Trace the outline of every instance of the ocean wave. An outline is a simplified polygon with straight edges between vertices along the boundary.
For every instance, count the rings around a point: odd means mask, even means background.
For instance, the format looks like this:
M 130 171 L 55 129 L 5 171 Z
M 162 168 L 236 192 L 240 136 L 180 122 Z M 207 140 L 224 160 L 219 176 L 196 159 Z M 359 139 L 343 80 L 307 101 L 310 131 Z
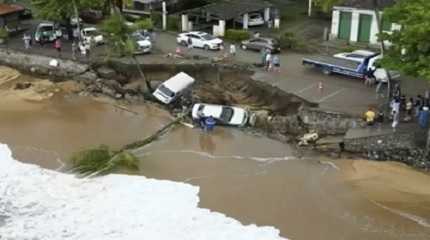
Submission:
M 261 227 L 254 225 L 243 225 L 238 221 L 222 214 L 198 207 L 199 199 L 198 194 L 199 188 L 188 184 L 170 181 L 149 179 L 142 176 L 133 176 L 112 174 L 107 176 L 87 179 L 80 179 L 75 176 L 41 168 L 35 165 L 25 164 L 14 160 L 9 149 L 6 145 L 0 144 L 0 216 L 5 216 L 4 225 L 0 227 L 0 236 L 4 239 L 22 240 L 27 239 L 54 240 L 58 239 L 77 240 L 117 240 L 152 239 L 156 240 L 171 239 L 179 240 L 184 239 L 190 240 L 215 239 L 223 240 L 227 239 L 244 240 L 274 240 L 285 239 L 279 236 L 279 231 L 273 227 Z

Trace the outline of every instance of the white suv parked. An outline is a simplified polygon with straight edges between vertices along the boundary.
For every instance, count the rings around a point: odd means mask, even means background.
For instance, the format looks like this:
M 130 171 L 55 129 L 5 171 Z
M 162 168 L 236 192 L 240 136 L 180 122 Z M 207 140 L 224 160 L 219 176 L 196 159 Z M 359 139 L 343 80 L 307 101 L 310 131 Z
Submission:
M 96 45 L 100 45 L 104 43 L 104 39 L 102 34 L 99 32 L 97 28 L 93 27 L 86 27 L 81 30 L 81 35 L 84 41 L 88 43 L 92 42 L 96 44 Z
M 192 47 L 196 47 L 205 49 L 206 50 L 219 50 L 223 45 L 223 40 L 215 37 L 207 33 L 198 31 L 194 31 L 192 32 L 187 32 L 178 34 L 177 39 L 177 43 L 186 46 L 188 46 L 191 41 L 191 43 Z

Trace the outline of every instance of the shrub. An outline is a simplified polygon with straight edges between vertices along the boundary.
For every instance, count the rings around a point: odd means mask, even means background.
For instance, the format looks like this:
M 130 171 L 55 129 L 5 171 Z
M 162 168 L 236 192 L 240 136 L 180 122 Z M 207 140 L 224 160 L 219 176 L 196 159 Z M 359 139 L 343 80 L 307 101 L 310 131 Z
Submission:
M 279 39 L 279 41 L 281 49 L 293 49 L 297 47 L 298 43 L 298 41 L 294 33 L 290 32 L 285 32 Z
M 157 12 L 153 11 L 152 13 L 151 11 L 151 17 L 153 24 L 159 27 L 163 26 L 162 25 L 162 14 L 161 12 Z
M 226 31 L 225 38 L 226 39 L 235 42 L 239 42 L 250 38 L 250 34 L 249 32 L 244 30 L 229 29 Z
M 141 29 L 152 30 L 154 26 L 153 22 L 151 18 L 144 18 L 146 19 L 142 19 L 135 22 L 135 25 L 137 29 Z
M 9 35 L 9 32 L 4 28 L 0 28 L 0 39 L 7 39 Z
M 179 17 L 175 15 L 169 15 L 167 18 L 167 30 L 172 31 L 178 31 L 179 29 Z

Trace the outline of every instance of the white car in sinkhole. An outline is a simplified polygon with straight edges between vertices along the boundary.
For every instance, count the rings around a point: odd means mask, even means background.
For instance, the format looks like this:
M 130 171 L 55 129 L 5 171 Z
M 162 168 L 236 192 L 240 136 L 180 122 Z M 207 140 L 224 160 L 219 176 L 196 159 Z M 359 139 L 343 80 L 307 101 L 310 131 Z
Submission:
M 217 124 L 228 125 L 238 126 L 242 127 L 246 125 L 248 122 L 249 115 L 248 111 L 244 109 L 239 107 L 210 104 L 198 103 L 193 105 L 192 112 L 192 117 L 194 120 L 198 120 L 202 117 L 204 118 L 212 116 L 217 122 Z

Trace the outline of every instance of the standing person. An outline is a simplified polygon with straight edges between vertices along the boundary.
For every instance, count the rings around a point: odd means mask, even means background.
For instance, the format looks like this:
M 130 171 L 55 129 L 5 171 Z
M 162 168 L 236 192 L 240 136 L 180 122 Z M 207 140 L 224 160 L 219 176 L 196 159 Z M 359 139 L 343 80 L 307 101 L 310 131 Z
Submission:
M 261 56 L 261 60 L 262 60 L 261 62 L 263 67 L 267 66 L 266 65 L 266 58 L 267 52 L 263 47 L 260 52 Z
M 270 50 L 269 50 L 266 55 L 266 60 L 265 58 L 266 64 L 266 71 L 269 71 L 267 72 L 271 71 L 272 63 L 272 54 L 270 52 Z
M 429 109 L 426 105 L 425 107 L 423 107 L 422 111 L 420 111 L 418 120 L 419 126 L 423 128 L 427 128 L 429 123 L 429 118 L 430 114 Z
M 272 58 L 273 68 L 274 71 L 279 73 L 280 71 L 280 59 L 278 55 L 274 55 L 273 60 Z
M 188 37 L 187 41 L 187 45 L 188 49 L 192 49 L 193 47 L 193 42 L 191 37 Z
M 57 51 L 58 52 L 58 56 L 61 57 L 61 51 L 62 45 L 61 47 L 61 42 L 60 38 L 57 38 L 54 42 L 54 47 Z
M 79 36 L 80 34 L 78 28 L 74 28 L 73 31 L 73 41 L 79 41 Z
M 46 38 L 44 33 L 42 32 L 40 33 L 39 42 L 40 46 L 43 47 L 45 42 L 45 38 Z
M 30 46 L 31 40 L 31 36 L 25 33 L 24 32 L 23 39 L 26 51 L 27 50 L 32 46 Z
M 401 110 L 405 110 L 406 108 L 406 101 L 407 103 L 406 98 L 406 97 L 407 96 L 403 95 L 400 97 L 400 108 Z
M 392 127 L 395 132 L 396 127 L 398 126 L 400 117 L 400 113 L 397 111 L 393 111 L 393 118 Z
M 405 111 L 406 109 L 406 114 L 405 121 L 410 121 L 412 118 L 412 113 L 414 102 L 413 104 L 413 99 L 412 97 L 406 102 Z
M 393 97 L 398 98 L 401 96 L 401 91 L 399 83 L 396 83 L 394 87 L 394 91 L 393 95 L 394 93 Z
M 76 60 L 76 58 L 77 46 L 75 41 L 73 41 L 71 48 L 72 46 L 72 59 L 75 60 Z
M 384 115 L 383 111 L 379 111 L 377 116 L 375 120 L 376 121 L 378 126 L 378 130 L 380 130 L 384 121 Z
M 399 98 L 394 98 L 391 103 L 392 115 L 393 119 L 394 117 L 394 115 L 395 113 L 400 114 L 400 102 Z
M 430 107 L 430 94 L 429 90 L 426 90 L 425 93 L 423 101 L 423 106 L 425 106 Z
M 422 96 L 419 94 L 418 94 L 414 105 L 415 109 L 415 117 L 418 117 L 419 115 L 419 113 L 423 104 L 422 100 Z
M 374 123 L 376 114 L 375 113 L 372 109 L 372 108 L 369 107 L 367 112 L 365 114 L 365 119 L 366 123 L 368 126 L 372 126 Z
M 88 54 L 86 45 L 84 41 L 80 41 L 78 45 L 80 52 L 83 56 L 87 57 L 87 53 Z
M 373 83 L 372 79 L 374 78 L 373 74 L 373 70 L 372 69 L 368 69 L 370 70 L 367 70 L 365 76 L 364 74 L 365 80 L 364 82 L 365 86 L 370 86 L 368 87 L 372 86 L 372 81 Z
M 231 56 L 235 56 L 236 54 L 236 48 L 235 44 L 230 44 L 230 54 Z

